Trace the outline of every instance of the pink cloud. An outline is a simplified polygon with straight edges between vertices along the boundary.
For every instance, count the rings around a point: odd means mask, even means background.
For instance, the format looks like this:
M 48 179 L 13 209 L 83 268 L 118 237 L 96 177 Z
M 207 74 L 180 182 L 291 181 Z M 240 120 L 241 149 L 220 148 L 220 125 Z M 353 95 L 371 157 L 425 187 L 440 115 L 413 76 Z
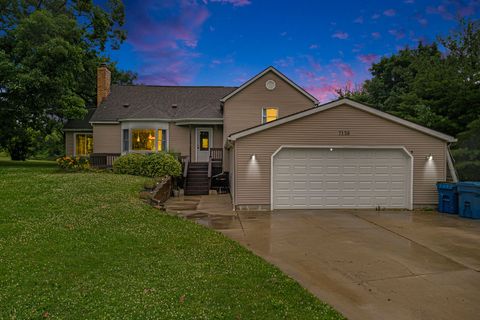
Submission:
M 348 78 L 352 78 L 356 75 L 350 65 L 347 64 L 339 61 L 340 62 L 336 62 L 336 66 L 340 69 L 343 75 Z
M 294 63 L 294 58 L 290 56 L 288 56 L 288 57 L 276 60 L 275 63 L 276 65 L 284 68 L 292 66 Z
M 214 3 L 230 4 L 236 7 L 239 7 L 248 5 L 252 4 L 250 0 L 208 0 L 210 1 L 209 2 Z M 208 1 L 203 1 L 206 3 L 208 2 Z
M 428 25 L 428 21 L 424 16 L 420 14 L 416 14 L 414 17 L 414 18 L 419 24 L 423 26 L 427 26 Z
M 357 58 L 362 62 L 366 64 L 371 64 L 377 60 L 379 56 L 375 54 L 365 54 L 363 55 L 358 55 Z
M 317 49 L 319 46 L 316 44 L 311 44 L 309 47 L 309 49 Z
M 405 38 L 406 35 L 404 31 L 399 29 L 390 29 L 388 32 L 392 35 L 398 40 L 399 39 Z
M 431 6 L 427 7 L 426 12 L 430 14 L 436 14 L 440 15 L 443 19 L 448 20 L 453 20 L 456 16 L 461 18 L 474 15 L 480 8 L 480 1 L 476 0 L 465 1 L 455 0 L 444 0 L 441 5 L 435 6 Z
M 141 6 L 135 6 L 129 11 L 130 19 L 127 25 L 129 36 L 128 42 L 141 58 L 142 64 L 139 69 L 139 81 L 144 83 L 174 85 L 182 84 L 191 81 L 195 71 L 199 67 L 195 62 L 195 58 L 199 55 L 195 50 L 199 41 L 199 32 L 210 14 L 205 5 L 183 1 L 178 4 L 170 3 L 158 4 L 148 0 Z M 164 19 L 159 21 L 153 17 L 159 12 L 168 12 Z
M 381 17 L 381 15 L 379 14 L 373 14 L 371 17 L 371 19 L 375 20 Z
M 307 55 L 307 60 L 310 66 L 316 71 L 320 71 L 322 68 L 320 63 L 315 60 L 315 58 L 309 55 Z
M 371 34 L 372 38 L 377 39 L 381 38 L 381 36 L 380 32 L 372 32 Z
M 356 18 L 353 22 L 355 23 L 362 24 L 364 23 L 364 19 L 363 16 L 360 16 Z
M 341 87 L 340 85 L 330 84 L 322 84 L 324 85 L 319 85 L 317 86 L 313 85 L 305 87 L 306 91 L 307 91 L 314 96 L 321 102 L 326 102 L 332 100 L 336 98 L 336 90 Z
M 332 38 L 342 39 L 343 40 L 348 38 L 349 36 L 349 34 L 345 32 L 339 31 L 338 31 L 333 34 L 332 33 Z
M 448 9 L 446 5 L 442 4 L 435 7 L 430 6 L 426 8 L 427 13 L 432 14 L 436 14 L 440 15 L 443 19 L 448 20 L 452 20 L 454 19 L 454 15 L 448 11 Z
M 387 9 L 389 10 L 386 10 L 382 13 L 386 16 L 391 17 L 396 15 L 396 10 L 392 9 Z

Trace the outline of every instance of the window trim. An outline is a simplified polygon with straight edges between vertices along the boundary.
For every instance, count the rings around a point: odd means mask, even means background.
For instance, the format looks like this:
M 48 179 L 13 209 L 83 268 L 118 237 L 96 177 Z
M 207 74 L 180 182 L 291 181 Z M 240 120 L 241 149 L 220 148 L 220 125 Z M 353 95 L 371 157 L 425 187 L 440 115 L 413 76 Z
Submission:
M 153 128 L 135 128 L 137 127 L 129 129 L 129 131 L 130 147 L 129 152 L 146 153 L 157 152 L 157 141 L 158 139 L 157 134 L 157 130 L 159 129 Z M 154 137 L 155 137 L 154 142 L 153 148 L 152 150 L 144 149 L 133 149 L 133 130 L 149 130 L 153 131 Z
M 261 123 L 264 124 L 265 124 L 279 119 L 279 108 L 275 107 L 264 107 L 262 108 Z M 266 113 L 267 109 L 275 109 L 277 112 L 277 116 L 275 120 L 270 121 L 266 121 L 267 116 Z
M 73 156 L 79 156 L 83 157 L 90 156 L 90 154 L 78 155 L 77 154 L 77 149 L 76 151 L 77 143 L 77 135 L 91 135 L 93 141 L 93 131 L 89 131 L 87 132 L 74 132 L 73 137 Z M 92 149 L 92 153 L 93 155 L 93 151 Z
M 147 122 L 137 121 L 126 121 L 121 123 L 122 135 L 122 142 L 121 140 L 122 148 L 122 154 L 133 153 L 147 153 L 158 152 L 158 130 L 165 130 L 165 152 L 169 152 L 167 151 L 170 150 L 170 124 L 167 122 L 161 122 L 151 121 Z M 132 147 L 132 137 L 131 139 L 132 131 L 136 129 L 153 129 L 155 132 L 155 146 L 154 150 L 133 150 Z M 124 149 L 123 140 L 124 130 L 128 130 L 128 150 Z

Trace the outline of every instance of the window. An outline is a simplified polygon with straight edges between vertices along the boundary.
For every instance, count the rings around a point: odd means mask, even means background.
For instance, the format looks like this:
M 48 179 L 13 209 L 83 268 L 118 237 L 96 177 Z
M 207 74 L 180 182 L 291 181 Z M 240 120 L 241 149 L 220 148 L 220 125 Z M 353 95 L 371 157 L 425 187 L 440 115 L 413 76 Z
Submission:
M 278 119 L 278 109 L 276 108 L 263 108 L 262 111 L 262 123 L 266 123 Z
M 153 129 L 132 129 L 131 132 L 132 150 L 141 151 L 154 151 L 155 147 L 155 130 Z
M 158 151 L 167 151 L 166 139 L 167 137 L 166 130 L 164 129 L 158 129 L 158 133 L 157 148 Z
M 91 134 L 76 134 L 75 143 L 75 155 L 80 156 L 84 156 L 89 155 L 94 152 L 93 151 L 93 135 Z
M 209 131 L 200 131 L 200 149 L 201 151 L 205 151 L 209 150 Z
M 124 129 L 123 132 L 123 150 L 124 152 L 128 152 L 129 150 L 129 131 L 128 129 Z

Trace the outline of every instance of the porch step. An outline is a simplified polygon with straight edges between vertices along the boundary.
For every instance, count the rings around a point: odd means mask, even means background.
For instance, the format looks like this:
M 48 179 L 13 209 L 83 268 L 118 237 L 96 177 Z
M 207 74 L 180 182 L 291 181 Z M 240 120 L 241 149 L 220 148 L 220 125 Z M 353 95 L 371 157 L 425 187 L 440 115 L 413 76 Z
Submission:
M 208 163 L 200 163 L 190 163 L 188 168 L 185 195 L 209 195 L 209 187 L 210 185 L 208 175 Z

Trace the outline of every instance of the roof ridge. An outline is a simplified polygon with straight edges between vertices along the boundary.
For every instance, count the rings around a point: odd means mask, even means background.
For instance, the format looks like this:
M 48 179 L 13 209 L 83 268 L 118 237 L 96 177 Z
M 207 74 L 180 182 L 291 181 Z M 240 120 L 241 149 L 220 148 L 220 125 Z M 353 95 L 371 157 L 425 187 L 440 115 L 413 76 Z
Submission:
M 211 85 L 213 86 L 208 85 L 200 86 L 193 86 L 181 85 L 177 86 L 173 85 L 161 85 L 141 84 L 112 84 L 112 86 L 121 87 L 155 87 L 176 88 L 230 88 L 238 88 L 238 86 L 217 86 Z

